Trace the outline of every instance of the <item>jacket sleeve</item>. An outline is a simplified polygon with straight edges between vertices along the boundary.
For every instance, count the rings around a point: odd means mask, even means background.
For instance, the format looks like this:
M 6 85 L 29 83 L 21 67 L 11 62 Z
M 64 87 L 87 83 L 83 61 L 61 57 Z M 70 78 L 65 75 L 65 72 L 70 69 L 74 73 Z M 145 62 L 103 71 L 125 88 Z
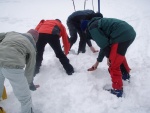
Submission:
M 97 60 L 98 62 L 102 62 L 105 55 L 103 49 L 100 49 L 100 50 Z
M 61 28 L 61 34 L 64 47 L 65 56 L 66 55 L 69 53 L 70 48 L 70 44 L 68 39 L 68 35 L 67 35 L 65 27 L 62 25 L 61 26 L 60 30 Z
M 105 47 L 104 49 L 100 49 L 99 55 L 97 59 L 97 61 L 102 62 L 105 55 L 108 59 L 109 58 L 110 50 L 110 46 Z
M 6 33 L 0 33 L 0 43 L 5 37 Z
M 26 60 L 26 62 L 25 75 L 29 84 L 31 84 L 33 81 L 34 74 L 35 68 L 36 59 L 35 61 L 36 57 L 36 52 L 35 51 L 31 51 L 28 55 L 27 53 Z
M 87 43 L 90 48 L 92 45 L 91 41 L 88 39 L 86 39 L 86 43 Z

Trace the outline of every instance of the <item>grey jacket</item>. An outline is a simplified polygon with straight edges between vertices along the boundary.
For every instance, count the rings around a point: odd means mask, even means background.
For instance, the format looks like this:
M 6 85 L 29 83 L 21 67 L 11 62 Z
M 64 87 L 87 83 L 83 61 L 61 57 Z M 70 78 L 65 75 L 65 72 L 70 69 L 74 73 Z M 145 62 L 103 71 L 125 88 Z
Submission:
M 29 84 L 33 82 L 33 78 L 35 65 L 36 59 L 36 53 L 35 42 L 31 34 L 27 33 L 21 34 L 22 33 L 12 32 L 8 32 L 6 33 L 0 33 L 0 67 L 4 68 L 15 69 L 25 69 L 25 75 Z M 27 35 L 27 37 L 25 36 L 23 35 Z

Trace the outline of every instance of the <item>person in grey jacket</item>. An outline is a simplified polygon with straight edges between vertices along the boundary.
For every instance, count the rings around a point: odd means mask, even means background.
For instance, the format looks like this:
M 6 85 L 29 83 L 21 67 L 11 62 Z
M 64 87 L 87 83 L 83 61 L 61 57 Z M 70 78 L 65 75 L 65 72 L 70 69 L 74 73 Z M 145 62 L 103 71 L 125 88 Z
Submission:
M 13 32 L 15 31 L 4 33 L 0 33 L 0 97 L 1 97 L 3 90 L 4 86 L 4 82 L 5 78 L 7 78 L 12 86 L 15 96 L 17 97 L 21 104 L 21 109 L 22 113 L 33 113 L 32 101 L 30 92 L 30 88 L 32 90 L 37 90 L 35 89 L 39 87 L 39 85 L 34 85 L 33 82 L 34 73 L 36 58 L 36 48 L 35 44 L 38 39 L 38 35 L 39 35 L 37 31 L 33 29 L 32 29 L 27 32 L 28 33 L 23 33 Z

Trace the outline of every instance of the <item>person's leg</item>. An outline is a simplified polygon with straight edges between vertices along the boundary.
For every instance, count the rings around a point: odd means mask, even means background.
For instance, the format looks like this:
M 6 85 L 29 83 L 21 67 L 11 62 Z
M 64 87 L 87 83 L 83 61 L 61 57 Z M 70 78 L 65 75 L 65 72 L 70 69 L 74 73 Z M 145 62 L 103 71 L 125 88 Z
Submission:
M 111 76 L 112 82 L 112 88 L 114 88 L 110 90 L 112 94 L 116 95 L 118 97 L 122 97 L 123 91 L 122 75 L 121 73 L 120 66 L 122 63 L 124 59 L 124 56 L 121 55 L 117 53 L 118 45 L 119 44 L 113 44 L 111 47 L 111 49 L 109 59 L 110 61 L 109 72 Z
M 112 80 L 112 85 L 113 89 L 118 90 L 122 90 L 123 86 L 122 80 L 122 76 L 120 68 L 120 66 L 122 63 L 124 59 L 124 56 L 121 55 L 117 53 L 118 46 L 118 42 L 117 44 L 113 44 L 111 47 L 111 49 L 109 58 L 111 65 L 110 63 L 109 70 Z
M 48 42 L 54 51 L 56 55 L 56 56 L 59 60 L 63 66 L 66 71 L 67 74 L 70 75 L 74 72 L 74 70 L 72 66 L 69 62 L 69 60 L 63 52 L 61 48 L 61 46 L 60 41 L 58 36 L 54 35 L 50 35 L 49 39 L 48 37 Z
M 121 97 L 123 92 L 123 86 L 122 79 L 122 75 L 120 67 L 123 62 L 125 62 L 125 56 L 127 49 L 133 41 L 134 40 L 130 40 L 130 41 L 123 42 L 121 43 L 117 43 L 112 45 L 111 48 L 109 59 L 111 64 L 110 63 L 109 70 L 112 80 L 112 84 L 113 90 L 111 90 L 111 93 L 116 95 L 117 97 Z
M 130 69 L 126 60 L 126 57 L 123 62 L 120 66 L 121 71 L 122 75 L 122 79 L 125 80 L 129 80 L 130 78 L 130 74 L 129 74 L 131 69 Z
M 131 69 L 130 69 L 126 59 L 126 56 L 122 64 L 123 66 L 121 67 L 125 68 L 123 70 L 124 73 L 129 73 Z
M 77 31 L 73 24 L 71 23 L 67 23 L 67 24 L 69 31 L 70 36 L 69 40 L 70 44 L 70 50 L 73 45 L 77 40 Z
M 0 99 L 2 96 L 4 87 L 4 83 L 5 77 L 3 75 L 1 70 L 3 69 L 1 67 L 0 69 Z
M 47 34 L 41 34 L 40 32 L 39 37 L 39 38 L 36 44 L 37 51 L 36 60 L 35 73 L 35 74 L 39 73 L 40 67 L 42 63 L 44 50 L 45 46 L 47 43 L 46 38 L 45 40 L 45 35 Z
M 121 65 L 120 64 L 120 68 L 122 73 L 122 79 L 125 80 L 129 80 L 130 78 L 130 74 L 129 73 L 131 69 L 130 69 L 126 59 L 126 57 L 125 57 Z M 126 50 L 127 52 L 127 49 L 131 44 L 134 40 L 135 39 L 131 40 L 125 42 L 119 43 L 117 53 L 119 53 L 121 55 L 125 56 Z
M 79 45 L 78 52 L 78 53 L 83 52 L 81 53 L 85 53 L 86 49 L 86 43 L 85 34 L 79 29 L 78 28 L 78 33 L 80 37 Z
M 32 103 L 31 94 L 28 83 L 27 84 L 27 80 L 24 74 L 24 70 L 22 69 L 7 69 L 3 68 L 2 71 L 2 72 L 6 79 L 7 78 L 10 82 L 10 83 L 12 86 L 15 96 L 17 97 L 21 104 L 21 109 L 22 113 L 33 113 L 33 109 L 32 111 L 33 108 Z

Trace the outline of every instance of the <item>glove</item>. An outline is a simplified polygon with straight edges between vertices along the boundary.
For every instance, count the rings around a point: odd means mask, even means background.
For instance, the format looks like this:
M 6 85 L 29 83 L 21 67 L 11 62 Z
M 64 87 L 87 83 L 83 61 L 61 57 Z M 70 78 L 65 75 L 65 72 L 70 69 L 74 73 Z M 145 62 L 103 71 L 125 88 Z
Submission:
M 35 84 L 34 86 L 33 81 L 29 86 L 30 90 L 35 91 L 36 89 Z
M 37 85 L 34 85 L 33 82 L 29 85 L 30 90 L 34 91 L 41 86 Z

